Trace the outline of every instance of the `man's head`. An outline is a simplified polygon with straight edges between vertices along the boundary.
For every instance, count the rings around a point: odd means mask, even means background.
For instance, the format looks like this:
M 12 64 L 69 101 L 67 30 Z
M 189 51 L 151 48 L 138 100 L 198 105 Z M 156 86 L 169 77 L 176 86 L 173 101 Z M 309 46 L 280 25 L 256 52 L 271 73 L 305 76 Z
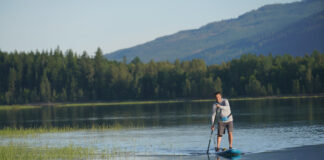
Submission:
M 217 102 L 219 102 L 217 103 L 221 102 L 222 98 L 221 92 L 215 92 L 214 94 Z

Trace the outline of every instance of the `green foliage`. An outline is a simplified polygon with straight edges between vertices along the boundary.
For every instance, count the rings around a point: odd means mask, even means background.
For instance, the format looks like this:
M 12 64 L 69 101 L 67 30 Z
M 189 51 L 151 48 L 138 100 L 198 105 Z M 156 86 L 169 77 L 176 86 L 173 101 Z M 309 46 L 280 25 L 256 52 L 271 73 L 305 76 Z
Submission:
M 114 157 L 118 157 L 122 156 L 125 157 L 130 155 L 130 153 L 122 152 L 121 149 L 115 149 L 111 151 L 106 151 L 97 152 L 95 148 L 87 148 L 79 147 L 73 144 L 68 144 L 70 145 L 62 147 L 42 146 L 35 147 L 22 143 L 8 143 L 10 144 L 0 146 L 0 159 L 5 160 L 24 160 L 47 159 L 62 159 L 66 160 L 85 159 L 113 159 Z
M 189 61 L 182 61 L 177 60 L 173 63 L 167 61 L 159 62 L 151 61 L 145 64 L 137 57 L 128 64 L 124 62 L 111 61 L 104 58 L 100 49 L 97 50 L 94 57 L 89 57 L 85 51 L 82 56 L 77 56 L 72 50 L 68 50 L 65 54 L 58 48 L 53 51 L 10 53 L 0 51 L 0 87 L 0 104 L 16 104 L 46 102 L 102 101 L 121 100 L 157 99 L 186 98 L 211 98 L 214 91 L 222 91 L 225 96 L 261 96 L 285 94 L 303 94 L 324 93 L 324 54 L 315 51 L 310 55 L 306 55 L 303 57 L 294 57 L 289 55 L 279 56 L 259 56 L 251 54 L 243 55 L 242 57 L 220 65 L 217 64 L 208 66 L 203 60 L 197 59 Z

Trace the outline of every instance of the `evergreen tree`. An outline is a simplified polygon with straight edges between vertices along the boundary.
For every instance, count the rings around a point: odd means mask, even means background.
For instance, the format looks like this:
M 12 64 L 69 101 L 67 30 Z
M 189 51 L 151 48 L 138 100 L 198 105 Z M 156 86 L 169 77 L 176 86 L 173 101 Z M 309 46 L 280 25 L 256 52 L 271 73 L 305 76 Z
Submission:
M 42 76 L 40 86 L 40 90 L 41 100 L 47 102 L 51 100 L 51 86 L 49 81 L 47 77 L 46 71 L 45 71 Z
M 292 93 L 295 94 L 299 94 L 300 92 L 300 84 L 298 79 L 296 79 L 292 81 Z
M 0 104 L 30 103 L 41 102 L 96 101 L 100 100 L 104 101 L 128 99 L 160 99 L 183 98 L 211 98 L 211 94 L 215 91 L 223 91 L 224 94 L 230 96 L 257 96 L 306 93 L 324 93 L 324 54 L 315 51 L 310 55 L 306 55 L 303 57 L 294 57 L 289 55 L 279 56 L 259 56 L 251 54 L 244 55 L 240 58 L 224 63 L 207 66 L 203 60 L 198 59 L 194 59 L 190 61 L 184 61 L 176 60 L 173 64 L 167 61 L 161 62 L 154 62 L 153 60 L 147 63 L 141 62 L 140 58 L 136 57 L 128 64 L 125 58 L 124 62 L 111 61 L 104 58 L 101 48 L 98 48 L 94 57 L 89 57 L 85 51 L 81 56 L 77 56 L 72 50 L 67 50 L 64 55 L 59 47 L 54 50 L 47 51 L 15 52 L 8 53 L 0 50 Z
M 14 68 L 10 68 L 9 76 L 8 81 L 8 90 L 5 94 L 6 103 L 9 104 L 15 103 L 15 99 L 16 83 L 17 79 L 16 74 L 16 70 Z

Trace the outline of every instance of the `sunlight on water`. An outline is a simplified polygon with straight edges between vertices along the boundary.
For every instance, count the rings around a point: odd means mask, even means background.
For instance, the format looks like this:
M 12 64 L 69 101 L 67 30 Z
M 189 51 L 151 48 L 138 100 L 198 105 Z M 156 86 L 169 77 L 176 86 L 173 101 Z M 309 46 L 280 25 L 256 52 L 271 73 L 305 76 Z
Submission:
M 138 105 L 123 107 L 102 107 L 98 108 L 94 107 L 74 107 L 69 109 L 45 108 L 25 111 L 1 112 L 1 127 L 13 125 L 24 125 L 25 127 L 41 125 L 60 126 L 70 125 L 85 126 L 85 128 L 94 124 L 118 124 L 122 126 L 127 126 L 127 124 L 141 124 L 142 127 L 132 128 L 122 127 L 116 130 L 111 129 L 93 130 L 88 129 L 72 131 L 38 134 L 33 136 L 21 137 L 0 137 L 0 145 L 6 145 L 10 143 L 15 143 L 24 144 L 30 146 L 38 146 L 59 147 L 68 146 L 72 144 L 76 146 L 95 148 L 97 152 L 102 152 L 115 150 L 129 153 L 132 155 L 193 155 L 205 153 L 206 151 L 210 134 L 210 115 L 211 103 L 202 102 L 204 103 L 185 103 L 153 105 Z M 231 102 L 231 106 L 234 117 L 234 148 L 237 148 L 248 154 L 275 150 L 306 145 L 324 144 L 324 120 L 322 116 L 324 113 L 322 106 L 324 98 L 319 99 L 255 101 L 239 101 Z M 223 138 L 221 147 L 228 148 L 227 133 Z M 17 119 L 5 118 L 16 114 L 19 115 L 24 115 Z M 211 148 L 211 152 L 214 153 L 213 149 L 214 145 L 212 141 Z M 66 112 L 74 114 L 65 114 Z
M 40 146 L 47 145 L 53 147 L 60 147 L 72 144 L 83 147 L 94 147 L 100 150 L 109 150 L 118 149 L 124 151 L 131 152 L 137 155 L 189 155 L 199 153 L 203 153 L 206 151 L 209 135 L 208 126 L 184 126 L 174 127 L 152 128 L 138 129 L 128 130 L 126 129 L 114 131 L 81 131 L 66 133 L 59 133 L 43 134 L 35 138 L 21 138 L 11 139 L 12 142 L 23 142 L 35 146 Z M 324 126 L 316 125 L 311 126 L 279 127 L 271 128 L 254 128 L 249 129 L 236 127 L 234 134 L 234 147 L 239 148 L 246 153 L 254 153 L 281 149 L 305 145 L 322 144 L 324 143 Z M 222 142 L 222 147 L 228 147 L 227 135 L 225 135 Z M 8 140 L 3 140 L 2 138 L 1 143 L 8 143 Z

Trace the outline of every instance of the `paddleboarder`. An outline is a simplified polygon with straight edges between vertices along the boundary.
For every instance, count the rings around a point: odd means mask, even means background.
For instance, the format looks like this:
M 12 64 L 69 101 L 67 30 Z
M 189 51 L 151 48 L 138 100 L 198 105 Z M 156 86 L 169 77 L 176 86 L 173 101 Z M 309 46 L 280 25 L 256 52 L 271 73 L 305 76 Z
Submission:
M 216 152 L 218 152 L 220 147 L 220 145 L 222 138 L 223 134 L 225 134 L 225 128 L 226 128 L 228 132 L 229 148 L 230 149 L 232 149 L 233 139 L 233 117 L 231 112 L 230 105 L 227 99 L 223 98 L 221 92 L 215 92 L 214 94 L 216 99 L 216 103 L 213 104 L 212 115 L 212 119 L 211 117 L 212 124 L 211 128 L 214 132 L 214 121 L 216 117 L 216 119 L 218 123 L 217 136 L 217 147 L 215 147 Z

